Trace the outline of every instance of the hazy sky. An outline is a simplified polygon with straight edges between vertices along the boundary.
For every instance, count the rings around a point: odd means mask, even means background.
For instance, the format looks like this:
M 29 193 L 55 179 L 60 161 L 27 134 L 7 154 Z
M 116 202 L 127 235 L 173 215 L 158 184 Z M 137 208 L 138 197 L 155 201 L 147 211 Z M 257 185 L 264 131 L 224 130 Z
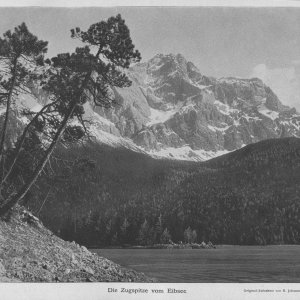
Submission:
M 70 38 L 69 29 L 78 26 L 85 30 L 91 24 L 116 14 L 121 13 L 130 29 L 133 41 L 141 53 L 144 60 L 148 59 L 159 53 L 180 53 L 195 64 L 203 74 L 217 77 L 228 76 L 250 77 L 254 76 L 262 78 L 279 96 L 283 102 L 300 108 L 300 53 L 300 8 L 211 8 L 195 7 L 167 8 L 151 7 L 145 8 L 133 7 L 97 8 L 0 8 L 0 34 L 25 21 L 31 31 L 41 38 L 49 41 L 49 55 L 51 56 L 59 52 L 71 51 L 79 42 Z

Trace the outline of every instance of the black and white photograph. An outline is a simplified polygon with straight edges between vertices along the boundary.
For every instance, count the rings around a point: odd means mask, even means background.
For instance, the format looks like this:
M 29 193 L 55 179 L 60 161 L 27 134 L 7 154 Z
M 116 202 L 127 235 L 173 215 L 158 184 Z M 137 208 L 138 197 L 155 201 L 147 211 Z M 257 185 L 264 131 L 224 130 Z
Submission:
M 77 6 L 0 6 L 0 284 L 29 283 L 91 283 L 174 283 L 163 293 L 174 294 L 186 293 L 175 283 L 300 283 L 300 6 L 228 6 L 224 0 L 222 6 Z

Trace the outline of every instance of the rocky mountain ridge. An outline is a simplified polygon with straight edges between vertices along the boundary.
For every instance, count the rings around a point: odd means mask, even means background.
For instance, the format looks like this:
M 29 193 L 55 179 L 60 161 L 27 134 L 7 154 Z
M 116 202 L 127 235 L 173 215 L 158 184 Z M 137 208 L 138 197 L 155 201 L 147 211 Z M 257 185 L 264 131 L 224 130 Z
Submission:
M 158 54 L 147 62 L 139 63 L 130 68 L 127 73 L 132 82 L 132 87 L 120 89 L 116 88 L 112 90 L 117 103 L 115 107 L 108 109 L 94 106 L 90 103 L 85 104 L 85 119 L 90 121 L 89 127 L 91 134 L 98 142 L 111 145 L 115 147 L 124 146 L 137 152 L 147 153 L 155 157 L 166 157 L 172 159 L 203 161 L 240 148 L 246 145 L 267 139 L 285 137 L 300 137 L 300 115 L 295 109 L 283 105 L 273 91 L 258 78 L 242 79 L 232 77 L 216 79 L 202 75 L 196 66 L 181 55 L 168 55 Z M 42 89 L 32 86 L 33 96 L 29 94 L 19 95 L 20 104 L 17 110 L 24 107 L 37 111 L 47 100 L 47 96 Z M 20 128 L 20 121 L 27 122 L 19 113 L 18 122 L 14 121 L 16 129 Z M 10 143 L 17 137 L 12 137 Z
M 218 79 L 203 76 L 193 63 L 186 61 L 182 55 L 168 55 L 158 54 L 147 62 L 138 64 L 129 70 L 128 74 L 133 83 L 130 88 L 122 89 L 115 89 L 114 93 L 118 103 L 117 107 L 109 110 L 94 108 L 94 112 L 111 122 L 105 131 L 131 140 L 136 145 L 145 151 L 155 156 L 193 160 L 204 160 L 240 148 L 245 145 L 267 139 L 293 136 L 300 137 L 300 115 L 295 109 L 283 105 L 273 91 L 258 78 L 246 79 L 240 79 L 231 77 Z

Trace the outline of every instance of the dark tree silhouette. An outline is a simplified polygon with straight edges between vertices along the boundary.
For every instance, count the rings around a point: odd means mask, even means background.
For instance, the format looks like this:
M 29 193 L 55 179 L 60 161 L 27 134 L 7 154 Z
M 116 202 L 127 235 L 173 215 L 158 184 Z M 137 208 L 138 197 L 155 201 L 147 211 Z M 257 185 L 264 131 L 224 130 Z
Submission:
M 4 34 L 3 38 L 0 38 L 0 50 L 1 72 L 0 84 L 1 92 L 1 103 L 6 102 L 6 109 L 4 123 L 2 127 L 0 146 L 0 161 L 2 161 L 3 152 L 7 130 L 8 121 L 13 98 L 17 98 L 20 91 L 27 92 L 26 85 L 36 74 L 31 68 L 37 64 L 43 64 L 43 57 L 47 50 L 47 42 L 40 40 L 34 35 L 30 33 L 25 23 L 23 23 L 15 28 L 14 32 L 8 31 Z
M 111 17 L 107 20 L 92 25 L 85 33 L 78 28 L 71 30 L 72 37 L 78 39 L 87 44 L 86 46 L 79 48 L 73 53 L 69 53 L 59 54 L 46 62 L 49 66 L 46 79 L 43 87 L 52 97 L 54 109 L 58 115 L 52 125 L 56 130 L 52 132 L 51 141 L 42 158 L 35 169 L 30 179 L 20 188 L 18 192 L 10 197 L 0 209 L 0 215 L 4 214 L 24 197 L 41 173 L 48 161 L 53 151 L 63 135 L 71 119 L 77 118 L 85 129 L 85 124 L 82 117 L 84 113 L 83 105 L 88 101 L 92 101 L 97 105 L 107 107 L 111 107 L 114 102 L 111 91 L 111 87 L 127 87 L 131 85 L 131 81 L 121 69 L 128 68 L 132 62 L 138 62 L 141 58 L 140 53 L 134 49 L 129 30 L 121 16 L 117 15 L 116 17 Z

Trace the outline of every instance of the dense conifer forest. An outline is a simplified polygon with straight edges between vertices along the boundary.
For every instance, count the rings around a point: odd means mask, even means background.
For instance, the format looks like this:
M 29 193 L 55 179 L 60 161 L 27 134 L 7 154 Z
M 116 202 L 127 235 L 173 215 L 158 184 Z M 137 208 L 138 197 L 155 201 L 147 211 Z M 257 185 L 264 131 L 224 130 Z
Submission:
M 123 147 L 112 147 L 90 138 L 89 121 L 84 120 L 86 104 L 110 110 L 117 103 L 113 91 L 131 87 L 132 82 L 125 70 L 133 63 L 138 63 L 142 57 L 132 42 L 129 30 L 121 16 L 117 16 L 93 24 L 84 32 L 78 27 L 71 29 L 71 37 L 78 40 L 86 46 L 76 48 L 73 53 L 62 53 L 50 59 L 45 59 L 48 42 L 41 40 L 30 32 L 24 22 L 12 31 L 7 31 L 0 40 L 0 57 L 3 69 L 0 78 L 0 103 L 4 113 L 1 117 L 0 168 L 0 216 L 4 217 L 19 203 L 28 207 L 51 229 L 63 239 L 72 240 L 90 247 L 134 245 L 150 245 L 162 243 L 181 242 L 191 243 L 204 241 L 222 244 L 246 244 L 257 245 L 291 243 L 300 243 L 299 203 L 300 175 L 300 140 L 294 137 L 266 140 L 246 146 L 241 149 L 205 162 L 193 162 L 154 158 L 142 151 L 138 152 Z M 31 95 L 40 106 L 40 110 L 36 111 L 23 107 L 20 98 Z M 193 138 L 195 134 L 192 130 L 195 124 L 190 122 L 179 125 L 187 129 L 185 133 Z M 197 115 L 194 110 L 186 116 L 193 120 Z M 279 106 L 279 100 L 275 97 L 271 102 Z M 294 110 L 286 110 L 286 114 L 295 114 Z M 209 119 L 212 113 L 207 112 L 205 117 Z M 268 137 L 263 130 L 262 137 Z M 253 93 L 249 101 L 255 98 Z M 103 121 L 101 115 L 95 115 Z M 267 89 L 267 97 L 271 91 Z
M 51 161 L 52 170 L 48 169 L 30 196 L 35 199 L 30 205 L 31 209 L 38 214 L 45 223 L 64 239 L 73 240 L 91 247 L 126 245 L 150 245 L 168 240 L 175 242 L 206 242 L 211 241 L 218 244 L 243 244 L 256 245 L 293 243 L 299 243 L 300 175 L 300 140 L 296 138 L 286 138 L 263 141 L 209 161 L 200 163 L 166 160 L 156 160 L 147 155 L 120 148 L 116 149 L 94 143 L 87 144 L 83 146 L 73 146 L 72 151 L 63 147 L 57 150 Z

